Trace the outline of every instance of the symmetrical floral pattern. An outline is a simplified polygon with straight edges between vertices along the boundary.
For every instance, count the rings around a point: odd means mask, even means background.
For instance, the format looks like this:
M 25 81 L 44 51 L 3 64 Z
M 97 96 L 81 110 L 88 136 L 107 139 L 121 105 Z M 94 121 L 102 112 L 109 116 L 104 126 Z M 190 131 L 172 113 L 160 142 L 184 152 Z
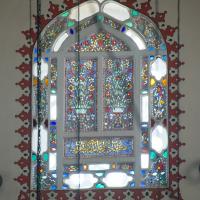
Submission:
M 168 78 L 169 83 L 168 100 L 168 105 L 169 111 L 168 115 L 169 121 L 168 128 L 169 126 L 169 167 L 174 166 L 178 166 L 185 161 L 179 157 L 179 148 L 185 144 L 179 141 L 179 131 L 184 128 L 184 127 L 179 124 L 178 118 L 181 113 L 185 113 L 178 106 L 178 100 L 185 96 L 176 89 L 172 89 L 171 85 L 179 85 L 179 82 L 185 79 L 180 78 L 178 72 L 179 67 L 184 63 L 179 60 L 177 55 L 182 45 L 179 45 L 175 39 L 176 27 L 166 26 L 164 25 L 166 12 L 151 14 L 152 9 L 150 1 L 139 3 L 135 0 L 125 0 L 123 4 L 138 11 L 152 19 L 159 28 L 166 43 L 167 47 L 168 55 L 174 54 L 174 56 L 168 56 L 168 65 L 169 69 Z M 20 87 L 23 93 L 16 101 L 20 103 L 23 108 L 22 112 L 16 115 L 22 122 L 22 126 L 15 131 L 21 136 L 21 142 L 15 146 L 21 153 L 21 158 L 14 163 L 21 168 L 21 174 L 15 179 L 21 186 L 21 190 L 18 198 L 19 200 L 36 199 L 37 193 L 31 190 L 30 184 L 31 148 L 31 127 L 34 126 L 34 120 L 32 123 L 31 104 L 31 95 L 32 79 L 29 78 L 32 71 L 32 63 L 31 59 L 34 45 L 37 39 L 37 34 L 36 29 L 32 28 L 21 32 L 25 35 L 26 43 L 16 51 L 24 58 L 24 62 L 15 69 L 19 70 L 24 76 L 21 81 L 17 82 L 16 85 Z M 140 189 L 126 190 L 122 189 L 108 190 L 91 190 L 78 192 L 76 191 L 52 191 L 46 190 L 40 191 L 40 195 L 44 199 L 54 198 L 59 200 L 64 199 L 134 199 L 139 200 L 148 197 L 149 199 L 158 200 L 166 198 L 166 197 L 174 199 L 182 199 L 180 192 L 179 184 L 180 180 L 184 178 L 179 172 L 179 169 L 175 173 L 170 170 L 169 175 L 169 187 L 166 189 Z M 45 27 L 54 17 L 66 10 L 77 5 L 72 1 L 64 0 L 62 4 L 60 5 L 50 2 L 47 16 L 41 15 L 41 27 Z M 160 114 L 158 110 L 162 109 L 162 98 L 164 98 L 164 92 L 153 90 L 155 94 L 155 101 L 160 101 L 159 108 L 153 112 L 156 117 L 161 118 Z M 161 161 L 159 159 L 160 165 L 152 166 L 152 170 L 154 170 L 158 173 L 164 167 L 165 159 L 167 153 L 163 153 Z M 152 41 L 149 34 L 149 45 L 161 46 L 160 41 Z M 151 26 L 148 30 L 143 30 L 142 27 L 137 27 L 147 35 L 149 30 L 153 30 Z M 155 152 L 151 152 L 152 159 L 156 159 Z M 169 36 L 173 40 L 169 43 L 167 39 Z M 144 80 L 149 81 L 145 79 L 145 69 L 144 67 L 143 76 Z M 49 84 L 47 80 L 43 79 L 45 85 Z M 146 181 L 151 181 L 151 173 Z M 116 24 L 112 24 L 109 26 L 119 26 Z M 174 124 L 172 121 L 172 117 L 176 121 Z M 154 119 L 152 119 L 152 124 L 155 124 Z M 46 127 L 49 123 L 45 121 Z M 61 22 L 61 29 L 64 26 Z M 144 142 L 145 140 L 145 130 L 144 132 Z M 160 174 L 160 178 L 162 179 L 162 174 Z M 137 15 L 137 11 L 133 14 Z M 127 26 L 131 26 L 130 22 Z M 160 89 L 163 89 L 160 84 Z M 165 119 L 162 123 L 165 124 Z M 67 22 L 69 27 L 71 25 Z M 144 81 L 144 88 L 146 84 Z M 74 31 L 72 28 L 71 33 Z M 166 84 L 164 81 L 162 84 Z M 106 19 L 108 24 L 108 19 Z
M 80 41 L 80 44 L 77 43 L 67 51 L 72 52 L 76 52 L 80 51 L 81 52 L 109 52 L 126 51 L 128 50 L 128 47 L 123 43 L 125 42 L 120 41 L 112 36 L 110 35 L 112 34 L 108 33 L 100 32 L 101 33 L 89 35 L 91 36 L 85 40 L 84 41 Z
M 131 130 L 133 127 L 133 60 L 125 58 L 123 59 L 105 59 L 105 64 L 106 66 L 104 70 L 105 77 L 104 94 L 104 130 Z
M 66 118 L 65 125 L 66 123 L 66 131 L 77 131 L 77 117 L 79 117 L 80 129 L 82 131 L 97 131 L 97 121 L 96 117 L 97 105 L 97 97 L 96 90 L 97 92 L 96 68 L 97 70 L 96 64 L 97 66 L 96 60 L 82 60 L 80 64 L 80 81 L 79 83 L 78 70 L 78 66 L 77 61 L 73 61 L 67 60 L 66 63 L 66 110 L 65 114 Z M 77 96 L 79 95 L 80 99 L 79 102 Z

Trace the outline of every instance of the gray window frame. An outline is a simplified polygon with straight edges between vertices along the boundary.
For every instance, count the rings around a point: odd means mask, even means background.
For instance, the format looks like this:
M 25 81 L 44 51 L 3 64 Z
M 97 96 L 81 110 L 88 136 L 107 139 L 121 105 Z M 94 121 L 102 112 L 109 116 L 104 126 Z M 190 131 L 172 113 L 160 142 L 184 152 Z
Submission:
M 140 167 L 141 153 L 141 144 L 140 115 L 141 103 L 140 99 L 141 81 L 140 77 L 141 73 L 141 68 L 144 56 L 146 56 L 146 50 L 139 50 L 137 46 L 129 37 L 122 33 L 112 28 L 107 25 L 102 23 L 97 23 L 90 26 L 80 32 L 80 40 L 84 39 L 86 35 L 87 36 L 93 33 L 98 33 L 99 31 L 103 31 L 111 33 L 114 36 L 125 42 L 130 49 L 130 51 L 118 52 L 80 52 L 80 58 L 85 60 L 90 58 L 97 59 L 97 85 L 98 89 L 97 98 L 97 108 L 100 112 L 100 114 L 97 114 L 97 118 L 103 117 L 102 108 L 100 102 L 103 103 L 103 87 L 102 85 L 104 77 L 103 76 L 103 67 L 99 67 L 103 65 L 103 58 L 119 58 L 121 57 L 132 58 L 134 65 L 134 93 L 134 109 L 133 113 L 134 117 L 133 126 L 133 130 L 127 131 L 106 131 L 106 132 L 102 130 L 95 132 L 84 133 L 84 137 L 99 137 L 114 136 L 118 137 L 121 136 L 130 136 L 134 138 L 134 155 L 131 157 L 123 157 L 117 158 L 118 163 L 134 163 L 134 170 L 135 172 L 134 179 L 136 186 L 135 188 L 139 187 L 141 179 Z M 58 52 L 51 52 L 50 60 L 56 58 L 57 60 L 57 77 L 58 75 L 57 84 L 57 109 L 58 111 L 57 122 L 57 179 L 58 183 L 57 184 L 58 188 L 62 188 L 63 182 L 63 169 L 64 164 L 73 164 L 77 163 L 77 159 L 73 159 L 67 160 L 64 156 L 64 138 L 78 137 L 72 133 L 65 133 L 65 93 L 62 91 L 65 91 L 65 59 L 77 59 L 77 52 L 67 52 L 68 48 L 78 41 L 77 34 L 68 37 L 62 45 Z M 111 164 L 117 161 L 115 157 L 108 157 L 104 158 L 80 159 L 80 163 L 83 164 L 86 160 L 85 164 L 90 164 L 107 163 Z M 98 121 L 98 125 L 102 126 L 103 122 Z M 101 90 L 100 91 L 98 85 L 101 85 Z M 84 21 L 88 19 L 82 20 Z

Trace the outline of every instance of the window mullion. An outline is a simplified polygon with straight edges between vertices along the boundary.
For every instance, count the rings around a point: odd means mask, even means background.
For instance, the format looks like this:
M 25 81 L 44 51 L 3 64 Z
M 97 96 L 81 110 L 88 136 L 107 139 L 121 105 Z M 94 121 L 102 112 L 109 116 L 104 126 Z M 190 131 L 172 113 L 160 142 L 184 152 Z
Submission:
M 104 78 L 103 69 L 104 68 L 103 64 L 103 60 L 102 56 L 98 56 L 97 65 L 98 63 L 97 68 L 97 125 L 98 135 L 101 135 L 103 131 L 103 82 Z
M 63 166 L 64 160 L 63 156 L 64 154 L 64 141 L 63 141 L 65 130 L 65 109 L 66 111 L 65 104 L 65 91 L 65 82 L 66 84 L 65 75 L 65 64 L 64 57 L 60 56 L 58 56 L 58 75 L 59 79 L 58 84 L 58 96 L 59 98 L 57 100 L 58 109 L 58 113 L 59 113 L 57 117 L 58 118 L 57 123 L 57 165 L 57 178 L 58 184 L 57 182 L 58 188 L 62 188 Z

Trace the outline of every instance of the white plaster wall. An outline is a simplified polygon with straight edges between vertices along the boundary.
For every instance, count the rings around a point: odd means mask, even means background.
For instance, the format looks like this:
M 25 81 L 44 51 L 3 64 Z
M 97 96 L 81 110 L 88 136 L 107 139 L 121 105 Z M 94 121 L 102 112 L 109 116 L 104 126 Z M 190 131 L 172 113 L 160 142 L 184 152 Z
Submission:
M 200 61 L 199 63 L 200 55 L 200 25 L 199 27 L 200 14 L 199 10 L 200 6 L 200 1 L 196 0 L 189 0 L 191 1 L 183 0 L 181 7 L 181 39 L 185 46 L 181 52 L 181 58 L 185 61 L 185 65 L 181 69 L 180 74 L 187 79 L 181 86 L 180 89 L 186 96 L 186 98 L 182 99 L 180 103 L 181 107 L 186 110 L 186 114 L 180 118 L 182 124 L 186 126 L 186 129 L 180 133 L 182 141 L 186 142 L 186 146 L 181 150 L 182 157 L 186 159 L 186 163 L 182 165 L 181 170 L 187 177 L 187 179 L 181 183 L 181 189 L 185 200 L 200 200 L 200 172 L 198 169 L 200 165 L 200 82 Z
M 29 0 L 1 0 L 0 5 L 0 172 L 3 176 L 4 182 L 0 190 L 0 200 L 16 200 L 19 192 L 19 185 L 13 180 L 19 173 L 18 167 L 13 164 L 19 157 L 18 151 L 14 147 L 20 140 L 19 136 L 13 131 L 21 126 L 21 122 L 15 119 L 14 115 L 20 112 L 21 108 L 18 103 L 15 102 L 15 98 L 20 97 L 20 92 L 19 87 L 15 86 L 15 82 L 20 81 L 21 77 L 20 73 L 16 72 L 15 67 L 21 63 L 21 57 L 14 51 L 19 48 L 24 41 L 24 38 L 20 32 L 20 31 L 25 30 L 29 27 Z M 181 171 L 187 176 L 187 179 L 181 183 L 181 191 L 185 200 L 200 200 L 200 175 L 198 172 L 198 164 L 200 164 L 200 147 L 199 143 L 200 139 L 200 131 L 199 127 L 200 121 L 200 108 L 199 104 L 200 94 L 200 86 L 199 82 L 200 70 L 199 58 L 200 46 L 200 25 L 199 27 L 200 14 L 199 10 L 200 6 L 200 1 L 196 0 L 181 0 L 181 42 L 185 44 L 185 46 L 181 52 L 181 57 L 186 63 L 181 69 L 180 74 L 187 79 L 180 87 L 181 91 L 186 94 L 186 98 L 182 99 L 180 104 L 182 108 L 186 110 L 186 114 L 181 117 L 181 124 L 186 125 L 186 130 L 182 131 L 180 135 L 182 141 L 187 143 L 186 147 L 181 149 L 181 155 L 187 162 L 181 167 Z M 176 27 L 177 12 L 176 14 L 176 4 L 177 0 L 159 0 L 159 10 L 168 10 L 167 21 Z
M 19 32 L 29 26 L 29 15 L 28 2 L 30 1 L 24 0 L 1 0 L 0 3 L 0 172 L 3 176 L 3 184 L 0 190 L 0 200 L 16 200 L 19 192 L 19 187 L 13 179 L 19 174 L 19 169 L 13 164 L 19 157 L 18 151 L 14 147 L 15 144 L 19 143 L 19 137 L 14 131 L 21 126 L 21 122 L 15 119 L 15 114 L 21 112 L 20 106 L 15 102 L 15 98 L 20 96 L 20 92 L 19 88 L 15 86 L 15 82 L 21 79 L 20 73 L 17 73 L 15 69 L 16 66 L 21 63 L 21 58 L 16 54 L 15 50 L 18 49 L 23 42 L 24 38 Z

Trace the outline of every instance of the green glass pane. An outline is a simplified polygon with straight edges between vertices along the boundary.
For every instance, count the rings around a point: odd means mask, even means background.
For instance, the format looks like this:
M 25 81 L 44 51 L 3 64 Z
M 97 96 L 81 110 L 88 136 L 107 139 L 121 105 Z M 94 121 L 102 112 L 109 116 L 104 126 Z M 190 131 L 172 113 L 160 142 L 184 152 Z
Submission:
M 161 185 L 165 186 L 166 184 L 167 186 L 166 174 L 164 172 L 160 177 L 160 181 Z
M 32 154 L 32 161 L 36 161 L 37 160 L 37 156 L 34 154 Z
M 44 161 L 48 161 L 49 157 L 48 153 L 44 153 L 43 157 Z
M 99 183 L 98 184 L 97 183 L 95 187 L 98 189 L 103 188 L 105 188 L 105 185 L 100 183 Z
M 132 10 L 131 13 L 132 16 L 134 17 L 139 15 L 139 12 L 135 10 Z
M 69 14 L 69 12 L 67 11 L 65 12 L 64 12 L 60 15 L 63 17 L 67 17 Z
M 155 160 L 157 156 L 155 152 L 153 151 L 151 151 L 150 154 L 150 158 L 151 160 Z
M 104 16 L 102 15 L 98 15 L 97 17 L 98 21 L 102 21 L 101 22 L 104 20 Z
M 51 93 L 54 94 L 56 94 L 56 90 L 55 89 L 51 89 Z
M 162 155 L 163 155 L 164 158 L 168 158 L 168 151 L 164 151 Z
M 73 21 L 68 21 L 67 24 L 68 27 L 73 27 L 75 24 L 75 22 Z
M 129 22 L 126 22 L 126 25 L 131 28 L 133 27 L 133 23 L 131 21 L 127 21 Z

